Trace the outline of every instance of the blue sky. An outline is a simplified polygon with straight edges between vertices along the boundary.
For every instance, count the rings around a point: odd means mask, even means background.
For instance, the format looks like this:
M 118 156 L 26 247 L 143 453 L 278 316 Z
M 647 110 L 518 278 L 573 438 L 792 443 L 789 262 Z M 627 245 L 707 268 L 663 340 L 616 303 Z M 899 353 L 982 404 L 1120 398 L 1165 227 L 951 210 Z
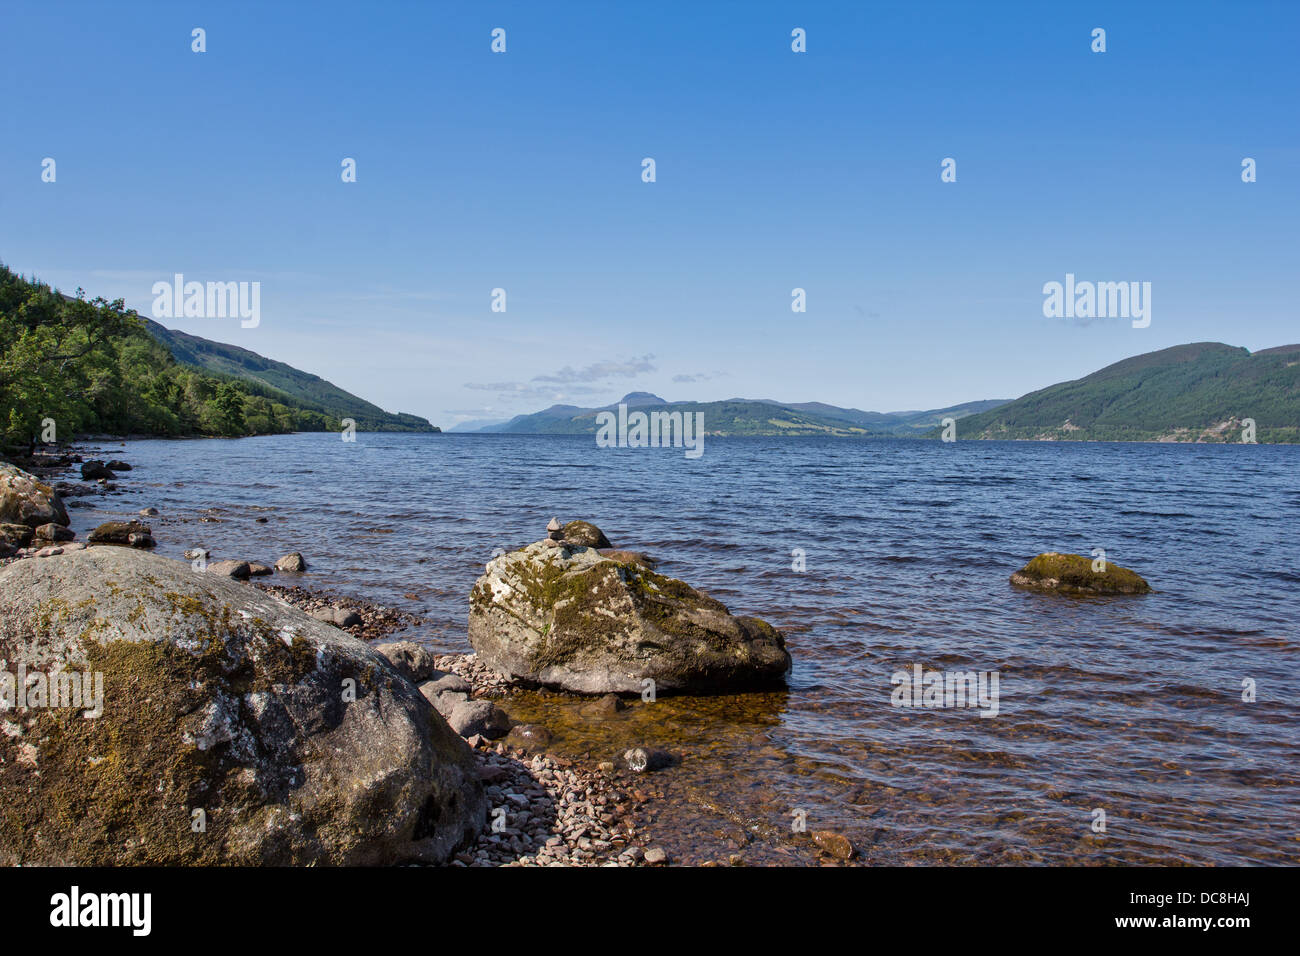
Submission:
M 0 39 L 0 261 L 71 291 L 78 286 L 150 313 L 153 283 L 181 272 L 191 281 L 261 281 L 261 324 L 209 317 L 163 322 L 310 370 L 391 410 L 417 412 L 446 427 L 466 418 L 503 418 L 561 401 L 595 406 L 640 389 L 674 400 L 761 397 L 891 411 L 1018 395 L 1140 352 L 1207 339 L 1258 349 L 1300 340 L 1294 284 L 1300 204 L 1300 75 L 1294 51 L 1300 4 L 671 3 L 7 3 Z M 1070 272 L 1082 279 L 1152 283 L 1152 325 L 1044 319 L 1042 286 Z M 807 289 L 808 312 L 791 313 L 792 288 Z M 342 158 L 357 159 L 357 183 L 340 181 Z M 808 53 L 790 51 L 792 28 L 806 29 Z M 1258 182 L 1241 182 L 1242 158 L 1257 160 Z M 191 52 L 192 28 L 207 30 L 207 53 Z M 939 181 L 944 157 L 957 160 L 957 182 Z M 42 158 L 57 160 L 57 182 L 41 182 Z M 642 158 L 655 158 L 657 182 L 641 182 Z M 1094 27 L 1106 29 L 1107 52 L 1090 51 Z M 489 49 L 495 27 L 506 29 L 506 54 Z M 490 311 L 496 287 L 507 290 L 507 312 Z

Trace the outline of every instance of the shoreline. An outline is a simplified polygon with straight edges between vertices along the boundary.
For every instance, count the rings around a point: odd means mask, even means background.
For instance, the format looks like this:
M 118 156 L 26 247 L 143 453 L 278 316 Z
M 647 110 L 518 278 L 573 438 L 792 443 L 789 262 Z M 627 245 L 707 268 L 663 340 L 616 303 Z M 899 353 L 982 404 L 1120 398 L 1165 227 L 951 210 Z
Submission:
M 475 733 L 466 738 L 491 808 L 476 841 L 456 851 L 445 866 L 630 866 L 667 865 L 676 861 L 652 838 L 657 801 L 664 793 L 649 779 L 655 773 L 551 748 L 547 729 L 511 720 L 511 733 L 493 741 Z M 306 614 L 342 609 L 355 613 L 356 623 L 332 625 L 373 648 L 410 639 L 435 655 L 436 669 L 467 681 L 471 699 L 495 703 L 534 689 L 508 681 L 477 662 L 475 653 L 439 653 L 426 629 L 430 623 L 418 614 L 313 583 L 301 573 L 276 571 L 272 577 L 252 577 L 243 582 Z M 77 466 L 90 459 L 85 446 L 71 446 L 57 455 L 42 455 L 31 473 L 52 485 L 77 488 L 70 502 L 87 495 L 104 496 L 122 492 L 117 485 L 124 475 L 140 476 L 136 469 L 97 483 L 79 480 Z M 92 547 L 121 547 L 67 540 L 42 548 L 26 548 L 0 561 L 1 565 Z M 738 863 L 721 845 L 700 865 L 713 866 Z M 521 726 L 530 732 L 517 739 L 513 731 Z

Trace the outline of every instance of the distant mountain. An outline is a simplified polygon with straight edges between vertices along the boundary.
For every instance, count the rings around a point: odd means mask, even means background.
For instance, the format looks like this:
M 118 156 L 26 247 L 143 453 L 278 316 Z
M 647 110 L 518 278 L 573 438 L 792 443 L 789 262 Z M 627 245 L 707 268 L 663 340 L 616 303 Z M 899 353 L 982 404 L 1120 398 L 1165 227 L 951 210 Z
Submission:
M 957 438 L 1121 441 L 1126 440 L 1241 442 L 1245 419 L 1254 419 L 1259 442 L 1300 442 L 1300 345 L 1288 345 L 1256 352 L 1219 343 L 1195 343 L 1144 354 L 1114 364 L 1077 380 L 1053 385 L 986 412 L 963 419 L 957 427 Z
M 294 406 L 316 411 L 335 419 L 352 418 L 361 431 L 441 431 L 425 419 L 411 414 L 389 412 L 348 392 L 317 376 L 243 348 L 216 342 L 184 332 L 168 329 L 153 320 L 145 319 L 147 331 L 168 349 L 179 363 L 197 368 L 222 377 L 254 383 Z
M 821 403 L 788 404 L 766 399 L 734 399 L 712 402 L 669 402 L 651 392 L 632 392 L 619 401 L 630 408 L 643 411 L 702 412 L 706 435 L 792 436 L 823 435 L 838 437 L 918 436 L 933 428 L 945 417 L 959 418 L 998 406 L 1007 400 L 986 400 L 936 410 L 884 413 L 847 409 Z M 482 432 L 521 434 L 595 434 L 597 414 L 602 411 L 616 411 L 619 402 L 599 408 L 587 408 L 571 405 L 556 405 L 536 413 L 518 416 L 506 422 L 481 428 Z
M 506 420 L 502 419 L 476 419 L 461 422 L 447 429 L 448 432 L 477 432 L 486 430 L 492 426 L 504 424 Z

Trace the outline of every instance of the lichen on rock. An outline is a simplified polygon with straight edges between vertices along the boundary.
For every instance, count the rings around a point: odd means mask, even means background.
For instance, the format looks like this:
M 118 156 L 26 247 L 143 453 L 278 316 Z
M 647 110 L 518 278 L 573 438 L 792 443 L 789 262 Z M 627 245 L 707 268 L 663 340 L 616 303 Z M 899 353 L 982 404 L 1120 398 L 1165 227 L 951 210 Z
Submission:
M 130 549 L 94 548 L 0 568 L 0 666 L 6 670 L 98 672 L 103 678 L 102 714 L 89 720 L 78 709 L 49 707 L 8 710 L 4 720 L 17 732 L 0 735 L 0 865 L 365 865 L 406 861 L 443 862 L 481 828 L 487 809 L 470 751 L 406 678 L 365 644 L 247 585 L 195 572 L 190 566 Z
M 32 528 L 49 523 L 66 526 L 70 523 L 68 514 L 59 496 L 51 486 L 11 464 L 0 462 L 0 523 L 22 524 Z
M 1031 589 L 1083 595 L 1100 594 L 1136 594 L 1149 593 L 1152 589 L 1142 577 L 1133 571 L 1110 562 L 1104 562 L 1104 570 L 1094 570 L 1094 559 L 1080 555 L 1048 552 L 1036 556 L 1023 568 L 1011 575 L 1010 581 L 1013 585 Z
M 584 693 L 641 692 L 647 679 L 653 680 L 657 691 L 709 691 L 769 685 L 780 681 L 791 667 L 781 632 L 758 618 L 732 616 L 724 605 L 679 580 L 659 574 L 639 563 L 609 559 L 592 547 L 551 544 L 541 541 L 492 560 L 471 591 L 469 638 L 481 659 L 507 677 Z

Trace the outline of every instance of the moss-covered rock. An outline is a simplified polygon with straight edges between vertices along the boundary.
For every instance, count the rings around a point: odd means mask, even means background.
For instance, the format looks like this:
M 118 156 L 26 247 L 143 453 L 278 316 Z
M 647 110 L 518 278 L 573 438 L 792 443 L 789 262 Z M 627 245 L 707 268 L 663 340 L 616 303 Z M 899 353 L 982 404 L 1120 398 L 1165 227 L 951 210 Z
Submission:
M 1036 556 L 1025 567 L 1011 575 L 1010 580 L 1013 585 L 1033 589 L 1072 594 L 1140 594 L 1152 591 L 1148 583 L 1134 571 L 1105 561 L 1105 570 L 1094 570 L 1094 560 L 1081 555 L 1048 552 Z
M 592 523 L 582 520 L 573 520 L 563 526 L 562 532 L 564 540 L 571 544 L 600 549 L 613 547 L 602 531 Z
M 638 563 L 610 560 L 593 548 L 542 541 L 494 559 L 471 591 L 469 638 L 480 658 L 505 676 L 584 693 L 641 692 L 645 678 L 653 680 L 658 691 L 708 691 L 768 685 L 780 681 L 791 666 L 781 633 L 757 617 L 733 617 L 724 605 L 678 580 L 661 575 Z
M 89 533 L 87 540 L 93 544 L 109 544 L 136 547 L 154 547 L 150 525 L 136 520 L 128 521 L 109 521 L 101 524 Z
M 94 548 L 0 568 L 0 672 L 101 674 L 100 714 L 88 720 L 85 707 L 31 706 L 0 711 L 0 865 L 238 865 L 381 864 L 410 860 L 441 863 L 483 825 L 486 804 L 471 753 L 406 678 L 364 643 L 307 616 L 263 592 L 147 553 L 124 548 Z
M 59 496 L 52 487 L 13 465 L 0 462 L 0 523 L 24 524 L 31 528 L 48 523 L 66 526 L 70 523 L 68 514 Z

